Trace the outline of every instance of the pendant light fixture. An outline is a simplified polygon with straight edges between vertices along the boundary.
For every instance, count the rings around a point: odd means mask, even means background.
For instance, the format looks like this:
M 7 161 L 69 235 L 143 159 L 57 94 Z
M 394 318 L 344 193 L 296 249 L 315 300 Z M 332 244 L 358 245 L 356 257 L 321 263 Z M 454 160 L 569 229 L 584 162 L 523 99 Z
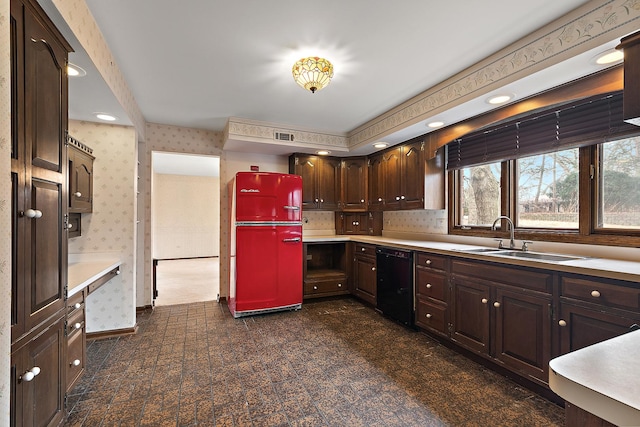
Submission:
M 298 85 L 314 93 L 320 90 L 329 84 L 331 79 L 333 76 L 333 65 L 327 59 L 318 57 L 307 57 L 299 60 L 293 65 L 292 72 L 294 79 Z

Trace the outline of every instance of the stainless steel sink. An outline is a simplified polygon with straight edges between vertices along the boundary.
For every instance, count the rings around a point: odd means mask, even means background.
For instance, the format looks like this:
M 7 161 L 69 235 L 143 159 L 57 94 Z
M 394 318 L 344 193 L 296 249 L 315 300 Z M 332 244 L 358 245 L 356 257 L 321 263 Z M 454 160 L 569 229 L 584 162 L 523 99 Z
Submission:
M 546 261 L 554 261 L 556 262 L 574 260 L 579 259 L 583 259 L 586 257 L 568 255 L 550 254 L 534 252 L 529 252 L 508 250 L 506 251 L 502 250 L 493 252 L 493 255 L 497 255 L 502 256 L 518 258 L 530 259 Z
M 486 253 L 503 251 L 502 249 L 492 248 L 472 248 L 470 249 L 459 249 L 457 250 L 461 252 L 476 253 Z

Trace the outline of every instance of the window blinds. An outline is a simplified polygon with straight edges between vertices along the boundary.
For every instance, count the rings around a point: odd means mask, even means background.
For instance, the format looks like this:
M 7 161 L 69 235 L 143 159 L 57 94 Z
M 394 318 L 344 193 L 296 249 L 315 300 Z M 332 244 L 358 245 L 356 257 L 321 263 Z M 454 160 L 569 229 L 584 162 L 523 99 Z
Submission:
M 465 135 L 447 144 L 448 156 L 447 169 L 459 169 L 465 167 L 515 159 L 528 156 L 605 142 L 626 135 L 640 134 L 640 127 L 623 122 L 622 103 L 622 91 L 606 94 L 542 111 L 538 111 L 530 116 L 518 119 Z

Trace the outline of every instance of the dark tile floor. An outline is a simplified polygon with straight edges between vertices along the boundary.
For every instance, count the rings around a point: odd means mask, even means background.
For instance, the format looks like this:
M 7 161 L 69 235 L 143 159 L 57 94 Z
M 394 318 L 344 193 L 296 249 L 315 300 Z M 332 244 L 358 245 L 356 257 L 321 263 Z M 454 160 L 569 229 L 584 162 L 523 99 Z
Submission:
M 70 394 L 68 404 L 69 414 L 65 426 L 374 426 L 562 426 L 564 421 L 563 409 L 439 344 L 423 334 L 411 331 L 390 321 L 351 298 L 304 304 L 300 311 L 233 319 L 224 304 L 209 302 L 160 307 L 138 316 L 139 334 L 132 336 L 88 342 L 86 373 Z

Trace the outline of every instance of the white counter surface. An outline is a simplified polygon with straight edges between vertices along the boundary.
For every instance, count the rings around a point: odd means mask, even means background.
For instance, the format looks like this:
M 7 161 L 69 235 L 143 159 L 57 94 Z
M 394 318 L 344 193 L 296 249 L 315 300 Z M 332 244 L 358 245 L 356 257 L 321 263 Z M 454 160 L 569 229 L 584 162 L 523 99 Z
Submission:
M 304 243 L 319 243 L 328 242 L 351 241 L 388 246 L 411 250 L 427 250 L 431 252 L 472 259 L 496 262 L 507 264 L 541 268 L 564 272 L 591 275 L 598 277 L 638 282 L 640 281 L 640 262 L 588 257 L 560 262 L 506 257 L 488 253 L 471 253 L 459 252 L 463 249 L 476 248 L 480 246 L 466 244 L 445 242 L 400 239 L 381 236 L 369 236 L 335 235 L 319 236 L 303 236 Z M 640 283 L 636 285 L 640 288 Z
M 554 392 L 567 401 L 607 421 L 620 426 L 640 426 L 640 329 L 558 357 L 550 361 L 550 372 L 549 385 Z
M 122 262 L 119 258 L 112 256 L 74 257 L 70 254 L 68 268 L 68 296 L 71 296 L 80 291 L 94 281 L 103 276 L 113 269 L 122 264 Z

